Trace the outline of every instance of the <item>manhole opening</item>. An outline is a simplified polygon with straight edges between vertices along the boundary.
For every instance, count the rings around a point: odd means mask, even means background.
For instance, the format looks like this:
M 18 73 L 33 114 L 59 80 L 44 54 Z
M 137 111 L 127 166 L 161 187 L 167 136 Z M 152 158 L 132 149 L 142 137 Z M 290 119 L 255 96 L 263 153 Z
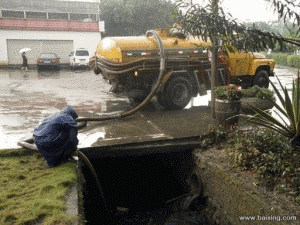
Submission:
M 192 220 L 206 220 L 205 215 L 202 219 L 197 215 L 191 217 L 191 213 L 184 215 L 186 211 L 182 208 L 189 207 L 187 208 L 196 207 L 198 212 L 200 208 L 205 208 L 205 200 L 201 196 L 201 188 L 198 182 L 197 176 L 194 172 L 195 165 L 192 153 L 193 149 L 186 149 L 188 150 L 172 151 L 139 155 L 128 155 L 121 151 L 116 150 L 111 154 L 102 154 L 98 151 L 84 152 L 93 165 L 99 178 L 106 205 L 104 204 L 92 174 L 86 165 L 80 160 L 79 162 L 82 178 L 83 205 L 86 224 L 168 224 L 168 220 L 172 224 L 180 224 L 180 220 L 184 219 L 185 221 Z M 173 217 L 178 212 L 182 215 Z

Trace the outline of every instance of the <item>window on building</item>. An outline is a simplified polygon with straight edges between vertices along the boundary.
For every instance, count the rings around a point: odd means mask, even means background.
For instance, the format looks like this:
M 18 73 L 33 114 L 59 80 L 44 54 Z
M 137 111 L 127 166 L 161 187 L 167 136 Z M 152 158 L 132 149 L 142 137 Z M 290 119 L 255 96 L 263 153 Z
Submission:
M 92 21 L 97 21 L 97 15 L 95 14 L 91 14 L 90 17 Z
M 68 20 L 68 13 L 48 13 L 48 19 L 53 20 Z
M 33 12 L 27 11 L 26 14 L 26 18 L 30 18 L 41 19 L 47 19 L 47 13 L 45 12 Z
M 24 18 L 24 11 L 14 11 L 6 10 L 2 10 L 2 17 L 7 18 Z
M 70 20 L 78 20 L 83 21 L 81 20 L 89 19 L 89 14 L 70 14 Z

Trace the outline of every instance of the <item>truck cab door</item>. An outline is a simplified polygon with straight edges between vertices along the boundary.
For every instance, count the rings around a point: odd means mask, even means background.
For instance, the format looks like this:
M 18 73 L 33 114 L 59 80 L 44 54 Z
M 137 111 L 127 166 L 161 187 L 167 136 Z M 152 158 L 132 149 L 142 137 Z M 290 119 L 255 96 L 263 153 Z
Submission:
M 249 73 L 249 71 L 252 58 L 250 55 L 251 54 L 244 51 L 239 52 L 237 51 L 233 52 L 227 51 L 228 55 L 228 61 L 231 72 L 231 75 L 236 76 L 244 75 L 248 75 Z

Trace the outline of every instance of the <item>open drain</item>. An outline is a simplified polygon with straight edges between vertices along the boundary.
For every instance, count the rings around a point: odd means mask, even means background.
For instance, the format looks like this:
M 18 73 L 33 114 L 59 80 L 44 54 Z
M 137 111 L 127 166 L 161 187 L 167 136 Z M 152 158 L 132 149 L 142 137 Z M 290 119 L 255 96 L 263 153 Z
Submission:
M 79 164 L 82 187 L 83 199 L 84 199 L 83 206 L 86 224 L 169 224 L 180 224 L 180 222 L 176 223 L 189 208 L 193 207 L 197 203 L 198 210 L 206 204 L 202 200 L 201 183 L 198 176 L 194 171 L 195 167 L 193 152 L 196 143 L 180 143 L 180 141 L 162 140 L 144 143 L 124 144 L 116 146 L 109 146 L 86 148 L 81 150 L 88 158 L 92 164 L 100 180 L 103 196 L 101 196 L 91 172 L 82 160 L 79 160 Z M 192 217 L 194 222 L 200 219 L 202 222 L 204 217 L 197 215 L 191 217 L 191 213 L 184 217 L 188 220 Z

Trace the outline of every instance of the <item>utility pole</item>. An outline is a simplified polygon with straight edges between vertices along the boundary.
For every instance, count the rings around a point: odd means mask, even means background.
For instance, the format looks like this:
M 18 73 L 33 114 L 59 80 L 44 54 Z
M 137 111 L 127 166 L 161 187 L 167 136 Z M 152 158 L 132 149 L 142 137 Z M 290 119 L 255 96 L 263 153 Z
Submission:
M 218 72 L 218 43 L 217 32 L 215 31 L 216 33 L 211 35 L 211 39 L 212 47 L 211 51 L 212 55 L 211 62 L 211 115 L 214 120 L 216 118 L 215 111 L 215 94 L 214 89 L 216 85 L 216 83 Z M 217 17 L 218 15 L 218 11 L 219 7 L 218 2 L 219 4 L 219 0 L 212 0 L 213 14 L 213 16 Z
M 99 29 L 100 39 L 101 41 L 102 34 L 101 36 L 100 26 L 100 21 L 101 23 L 100 19 L 101 9 L 100 3 L 101 5 L 101 0 L 99 0 L 98 9 L 98 23 Z

